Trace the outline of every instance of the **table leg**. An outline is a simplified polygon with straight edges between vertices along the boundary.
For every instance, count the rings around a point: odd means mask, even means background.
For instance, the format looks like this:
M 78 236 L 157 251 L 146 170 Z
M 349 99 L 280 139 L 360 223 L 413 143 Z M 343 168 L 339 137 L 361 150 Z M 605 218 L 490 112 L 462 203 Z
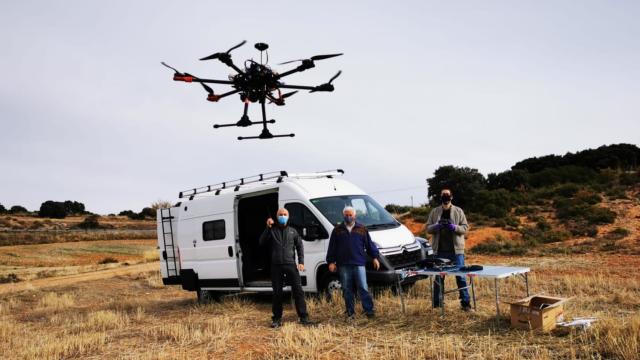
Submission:
M 473 276 L 469 276 L 469 280 L 471 283 L 471 288 L 473 303 L 474 310 L 478 310 L 476 308 L 476 298 L 474 286 L 474 278 Z
M 497 277 L 495 280 L 494 278 L 495 294 L 495 300 L 496 304 L 497 318 L 501 317 L 500 316 L 499 299 L 499 285 Z
M 434 287 L 433 276 L 429 276 L 430 284 L 429 286 L 430 290 L 430 297 L 432 301 L 432 308 L 434 307 L 435 303 L 433 297 Z
M 530 296 L 528 280 L 528 273 L 526 273 L 524 274 L 525 278 L 526 291 L 527 297 Z
M 440 275 L 442 276 L 439 276 L 440 289 L 439 296 L 440 301 L 441 311 L 442 316 L 444 316 L 444 310 L 445 306 L 444 301 L 444 276 Z
M 404 297 L 402 287 L 400 283 L 400 276 L 398 276 L 397 275 L 396 280 L 397 291 L 400 296 L 402 312 L 404 315 L 406 312 L 405 308 L 405 304 Z

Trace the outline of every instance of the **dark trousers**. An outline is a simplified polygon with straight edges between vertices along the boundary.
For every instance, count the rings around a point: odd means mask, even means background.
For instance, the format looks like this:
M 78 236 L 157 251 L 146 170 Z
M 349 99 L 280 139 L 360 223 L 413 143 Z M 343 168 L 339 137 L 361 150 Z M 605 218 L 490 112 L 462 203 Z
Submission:
M 467 286 L 466 277 L 460 276 L 456 276 L 456 284 L 459 289 L 464 288 L 465 289 L 459 290 L 459 298 L 461 302 L 461 305 L 466 306 L 470 304 L 470 299 L 469 294 L 466 288 Z M 444 276 L 436 276 L 434 285 L 433 300 L 433 306 L 436 307 L 443 306 L 440 302 L 440 295 L 441 291 L 445 291 L 444 288 Z M 464 266 L 464 254 L 457 254 L 450 252 L 439 252 L 436 257 L 449 259 L 452 263 L 458 267 Z M 442 281 L 443 289 L 440 289 L 440 281 Z
M 291 285 L 292 293 L 295 303 L 297 315 L 301 318 L 307 318 L 307 313 L 306 304 L 303 290 L 302 289 L 300 277 L 296 265 L 292 264 L 272 264 L 271 271 L 273 295 L 272 306 L 273 318 L 274 320 L 282 318 L 283 308 L 282 304 L 284 280 L 284 276 L 286 276 L 289 284 Z

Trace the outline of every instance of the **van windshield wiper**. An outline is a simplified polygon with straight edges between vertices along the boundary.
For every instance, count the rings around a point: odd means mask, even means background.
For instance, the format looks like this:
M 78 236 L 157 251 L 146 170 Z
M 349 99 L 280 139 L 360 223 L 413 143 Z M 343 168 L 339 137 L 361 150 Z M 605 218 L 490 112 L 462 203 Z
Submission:
M 393 228 L 398 226 L 400 225 L 396 222 L 391 222 L 393 223 L 385 223 L 368 225 L 365 227 L 370 230 L 382 229 L 389 228 Z

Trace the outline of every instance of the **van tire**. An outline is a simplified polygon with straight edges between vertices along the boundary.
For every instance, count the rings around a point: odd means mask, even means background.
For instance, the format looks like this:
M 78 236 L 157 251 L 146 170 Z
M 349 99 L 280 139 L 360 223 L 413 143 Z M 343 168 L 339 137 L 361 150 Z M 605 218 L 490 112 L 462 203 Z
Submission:
M 341 292 L 342 286 L 338 274 L 334 273 L 328 273 L 323 276 L 321 283 L 320 291 L 320 295 L 325 297 L 328 301 L 332 299 L 333 293 L 337 292 Z
M 196 292 L 197 294 L 197 300 L 199 304 L 208 304 L 218 302 L 220 301 L 221 294 L 218 292 L 207 290 L 198 289 Z

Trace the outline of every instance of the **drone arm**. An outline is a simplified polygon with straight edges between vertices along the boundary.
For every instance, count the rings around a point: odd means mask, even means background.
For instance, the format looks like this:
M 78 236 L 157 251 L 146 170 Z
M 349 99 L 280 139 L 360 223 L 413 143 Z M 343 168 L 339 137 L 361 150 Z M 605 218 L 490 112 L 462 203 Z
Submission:
M 238 93 L 239 92 L 241 91 L 237 89 L 235 90 L 234 90 L 224 93 L 220 95 L 219 94 L 219 98 L 221 98 Z
M 314 67 L 315 66 L 305 65 L 307 64 L 303 64 L 291 70 L 279 74 L 277 78 L 279 79 L 286 76 L 290 75 L 294 73 L 301 72 Z
M 306 90 L 313 90 L 317 88 L 313 86 L 307 86 L 293 85 L 289 85 L 281 84 L 283 85 L 279 85 L 279 88 L 283 89 L 287 89 Z
M 197 79 L 195 78 L 191 81 L 195 82 L 206 83 L 222 84 L 226 84 L 230 85 L 234 84 L 234 82 L 229 80 L 224 80 L 206 79 Z

